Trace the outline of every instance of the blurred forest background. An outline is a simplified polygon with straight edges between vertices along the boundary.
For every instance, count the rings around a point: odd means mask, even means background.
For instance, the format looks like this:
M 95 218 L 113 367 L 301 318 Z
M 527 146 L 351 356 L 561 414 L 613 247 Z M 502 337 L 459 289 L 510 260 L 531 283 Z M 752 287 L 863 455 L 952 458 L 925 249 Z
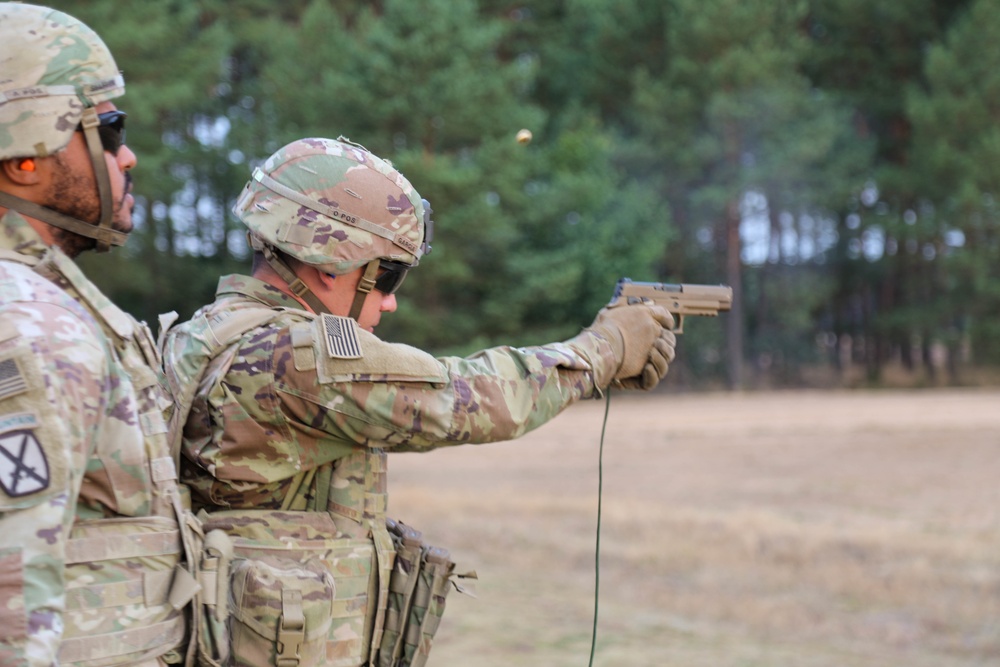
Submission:
M 244 231 L 228 210 L 255 165 L 285 143 L 306 136 L 346 136 L 394 162 L 432 204 L 437 224 L 433 250 L 402 289 L 399 312 L 383 321 L 380 335 L 439 353 L 465 354 L 489 345 L 541 343 L 574 335 L 610 297 L 617 279 L 731 284 L 735 293 L 734 311 L 720 319 L 689 322 L 668 382 L 674 388 L 978 383 L 1000 364 L 1000 20 L 996 0 L 381 0 L 52 0 L 49 4 L 84 19 L 106 39 L 127 79 L 128 142 L 136 152 L 137 232 L 112 261 L 97 255 L 80 261 L 117 303 L 152 324 L 160 311 L 177 310 L 183 318 L 211 299 L 219 276 L 249 266 Z M 535 133 L 528 146 L 513 139 L 521 127 Z

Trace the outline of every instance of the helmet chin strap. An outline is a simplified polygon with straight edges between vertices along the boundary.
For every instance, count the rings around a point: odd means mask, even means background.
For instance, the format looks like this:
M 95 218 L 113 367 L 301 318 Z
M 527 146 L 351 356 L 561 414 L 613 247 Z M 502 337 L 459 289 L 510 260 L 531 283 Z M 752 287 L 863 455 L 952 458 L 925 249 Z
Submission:
M 84 135 L 96 178 L 101 205 L 101 217 L 97 227 L 89 227 L 93 231 L 89 236 L 97 240 L 96 251 L 105 252 L 109 250 L 111 245 L 123 245 L 128 235 L 112 229 L 113 213 L 113 198 L 109 173 L 104 157 L 104 151 L 98 130 L 100 122 L 96 108 L 88 107 L 84 111 L 81 123 L 84 130 Z
M 329 313 L 330 311 L 274 250 L 271 246 L 262 242 L 255 236 L 250 234 L 250 244 L 253 249 L 261 252 L 268 263 L 275 272 L 279 276 L 287 283 L 290 292 L 295 296 L 306 303 L 314 313 L 319 314 Z
M 286 283 L 290 292 L 308 305 L 315 314 L 332 314 L 330 311 L 271 246 L 252 233 L 248 233 L 249 244 L 254 251 L 261 252 L 270 266 Z M 374 287 L 380 264 L 380 259 L 373 259 L 367 264 L 358 285 L 357 290 L 350 310 L 349 317 L 358 321 L 366 299 Z
M 358 321 L 366 299 L 374 287 L 380 263 L 380 260 L 374 259 L 367 264 L 361 279 L 358 285 L 349 316 L 356 321 Z
M 54 210 L 5 192 L 0 192 L 0 205 L 59 228 L 97 241 L 96 250 L 101 253 L 109 250 L 112 245 L 119 246 L 123 245 L 127 239 L 127 233 L 111 229 L 113 214 L 113 200 L 109 174 L 104 158 L 104 151 L 97 128 L 100 122 L 95 108 L 89 107 L 84 110 L 81 122 L 98 189 L 101 206 L 101 216 L 97 225 L 71 217 Z

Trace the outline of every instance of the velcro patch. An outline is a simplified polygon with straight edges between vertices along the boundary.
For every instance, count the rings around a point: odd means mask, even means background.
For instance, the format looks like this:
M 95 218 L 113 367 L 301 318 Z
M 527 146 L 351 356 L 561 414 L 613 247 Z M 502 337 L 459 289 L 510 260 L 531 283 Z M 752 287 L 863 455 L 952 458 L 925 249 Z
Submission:
M 29 413 L 0 416 L 0 426 L 4 427 L 0 437 L 0 487 L 9 497 L 19 497 L 42 491 L 50 486 L 50 474 L 48 460 L 31 426 L 38 426 L 37 418 Z
M 329 358 L 344 359 L 359 359 L 363 357 L 355 321 L 351 318 L 337 316 L 329 314 L 322 314 L 322 327 Z
M 6 320 L 2 320 L 0 323 L 0 343 L 17 338 L 20 334 L 16 326 Z
M 13 358 L 0 360 L 0 399 L 11 397 L 27 391 L 28 387 L 17 361 Z

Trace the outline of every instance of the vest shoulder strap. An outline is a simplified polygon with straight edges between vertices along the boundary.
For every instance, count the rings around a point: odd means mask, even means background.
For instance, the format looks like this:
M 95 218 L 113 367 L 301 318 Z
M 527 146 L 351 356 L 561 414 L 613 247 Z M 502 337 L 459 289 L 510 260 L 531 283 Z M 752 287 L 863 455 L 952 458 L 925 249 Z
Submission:
M 32 267 L 37 265 L 40 260 L 36 257 L 22 254 L 10 249 L 0 248 L 0 260 L 14 261 Z
M 179 457 L 184 428 L 197 391 L 207 369 L 211 363 L 220 353 L 234 345 L 248 332 L 263 326 L 284 314 L 285 310 L 256 305 L 234 308 L 216 312 L 207 311 L 197 313 L 192 320 L 165 333 L 162 350 L 166 380 L 174 402 L 174 408 L 169 420 L 169 439 L 170 449 L 175 460 Z

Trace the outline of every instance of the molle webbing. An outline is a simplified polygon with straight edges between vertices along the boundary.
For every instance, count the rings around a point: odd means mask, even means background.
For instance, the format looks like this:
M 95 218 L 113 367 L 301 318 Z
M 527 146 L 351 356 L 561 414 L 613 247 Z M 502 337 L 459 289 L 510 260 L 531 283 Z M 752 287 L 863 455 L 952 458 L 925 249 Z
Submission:
M 417 558 L 420 565 L 413 580 L 393 584 L 396 549 L 386 525 L 386 488 L 387 458 L 383 449 L 359 447 L 352 453 L 295 478 L 280 510 L 219 510 L 203 516 L 208 537 L 220 531 L 233 539 L 233 552 L 221 560 L 232 561 L 234 570 L 250 577 L 247 562 L 269 563 L 283 580 L 312 558 L 326 563 L 334 583 L 332 618 L 326 642 L 326 665 L 333 667 L 383 666 L 392 655 L 402 659 L 398 664 L 422 665 L 444 606 L 443 601 L 451 582 L 453 565 L 446 557 L 435 559 L 440 550 L 422 547 Z M 243 334 L 285 313 L 255 305 L 210 315 L 200 314 L 201 324 L 187 328 L 190 335 L 173 341 L 168 334 L 165 349 L 167 372 L 175 389 L 191 390 L 177 401 L 172 431 L 177 446 L 195 389 L 213 360 L 238 343 Z M 222 639 L 227 628 L 240 628 L 232 644 L 234 652 L 245 650 L 244 639 L 271 634 L 270 605 L 247 603 L 245 609 L 236 603 L 226 624 L 225 594 L 215 593 L 215 604 L 209 603 L 210 594 L 202 597 L 209 609 L 205 618 L 220 631 L 217 636 Z M 274 655 L 262 651 L 263 661 L 253 661 L 254 665 L 274 664 L 283 655 L 279 647 Z M 398 596 L 391 599 L 395 617 L 391 631 L 386 633 L 386 615 L 390 607 L 390 590 Z M 307 612 L 303 640 L 309 645 L 309 627 L 318 628 Z M 224 573 L 224 565 L 209 567 L 203 563 L 205 571 Z M 226 580 L 216 577 L 216 585 L 223 587 Z M 384 634 L 389 643 L 381 653 Z M 303 316 L 312 321 L 314 316 L 303 311 Z M 408 591 L 400 603 L 399 593 Z M 213 366 L 213 372 L 226 370 Z M 245 581 L 237 575 L 232 581 Z
M 389 585 L 389 605 L 385 618 L 384 634 L 375 664 L 379 667 L 395 667 L 399 665 L 422 667 L 426 664 L 434 637 L 445 609 L 446 598 L 452 586 L 459 590 L 465 590 L 453 579 L 458 578 L 476 578 L 474 573 L 456 575 L 448 550 L 424 544 L 421 533 L 402 523 L 388 519 L 387 525 L 395 545 L 396 557 Z
M 383 450 L 375 448 L 364 449 L 335 461 L 329 488 L 328 512 L 335 520 L 340 531 L 357 537 L 371 539 L 374 543 L 376 555 L 376 567 L 369 591 L 370 606 L 366 626 L 365 637 L 370 638 L 368 654 L 373 660 L 381 644 L 389 596 L 389 583 L 394 562 L 394 545 L 386 527 L 387 489 L 387 456 Z
M 387 456 L 382 449 L 373 448 L 359 451 L 334 462 L 334 469 L 330 483 L 327 508 L 333 516 L 349 519 L 351 523 L 337 522 L 343 532 L 353 532 L 359 536 L 367 536 L 370 524 L 374 522 L 384 523 L 387 504 Z
M 87 667 L 127 665 L 168 655 L 172 663 L 192 657 L 191 648 L 185 657 L 189 604 L 198 592 L 195 557 L 197 522 L 181 505 L 176 470 L 169 449 L 163 410 L 170 404 L 160 387 L 160 359 L 148 327 L 135 321 L 94 290 L 88 291 L 84 276 L 66 255 L 52 249 L 33 267 L 36 272 L 60 285 L 93 314 L 110 346 L 114 347 L 114 361 L 130 380 L 142 439 L 133 443 L 100 443 L 95 456 L 115 457 L 120 466 L 107 466 L 118 517 L 77 521 L 72 528 L 66 547 L 65 587 L 67 603 L 59 662 Z M 120 471 L 129 466 L 146 471 L 143 479 Z
M 59 654 L 61 664 L 96 665 L 125 665 L 163 655 L 182 646 L 185 634 L 185 615 L 174 603 L 186 604 L 190 597 L 187 590 L 190 578 L 179 572 L 183 558 L 182 537 L 175 520 L 165 517 L 104 519 L 77 522 L 67 543 L 65 631 Z

